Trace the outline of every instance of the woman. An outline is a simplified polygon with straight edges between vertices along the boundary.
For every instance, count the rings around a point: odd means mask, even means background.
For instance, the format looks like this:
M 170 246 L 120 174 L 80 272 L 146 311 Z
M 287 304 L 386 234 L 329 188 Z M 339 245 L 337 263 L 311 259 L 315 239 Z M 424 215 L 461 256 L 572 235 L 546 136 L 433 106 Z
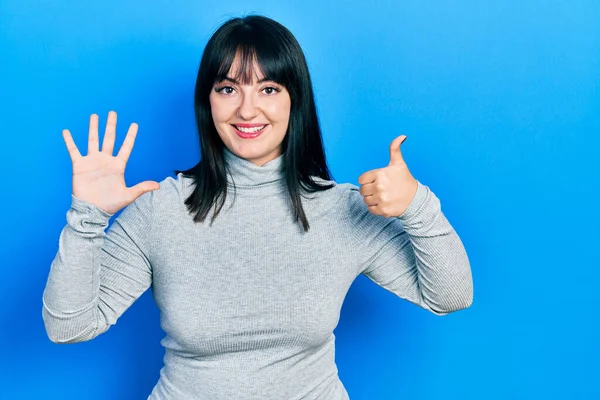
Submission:
M 472 298 L 471 270 L 463 244 L 441 211 L 440 202 L 430 189 L 413 178 L 400 154 L 400 137 L 392 141 L 390 165 L 361 175 L 358 186 L 333 182 L 327 168 L 308 69 L 301 48 L 291 33 L 279 23 L 259 15 L 229 20 L 214 33 L 203 54 L 196 85 L 195 104 L 202 159 L 195 167 L 158 182 L 147 181 L 127 189 L 124 180 L 124 169 L 134 143 L 138 125 L 132 124 L 117 156 L 113 158 L 117 114 L 110 112 L 101 152 L 99 148 L 97 115 L 91 116 L 87 157 L 82 157 L 67 130 L 62 132 L 73 163 L 73 198 L 43 296 L 43 316 L 48 336 L 55 343 L 72 343 L 90 340 L 107 330 L 138 297 L 152 285 L 153 296 L 160 311 L 165 351 L 164 366 L 149 399 L 315 399 L 332 400 L 349 398 L 338 376 L 334 358 L 334 334 L 343 300 L 354 279 L 362 273 L 387 290 L 439 316 L 471 306 Z M 123 208 L 122 212 L 104 234 L 110 217 Z

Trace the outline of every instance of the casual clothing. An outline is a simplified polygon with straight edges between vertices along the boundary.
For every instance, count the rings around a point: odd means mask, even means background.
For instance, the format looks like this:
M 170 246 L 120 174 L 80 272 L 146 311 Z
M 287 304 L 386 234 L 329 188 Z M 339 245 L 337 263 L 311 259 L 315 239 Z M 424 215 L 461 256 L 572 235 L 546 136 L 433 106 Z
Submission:
M 230 173 L 227 199 L 211 227 L 212 210 L 204 223 L 194 223 L 183 202 L 193 190 L 192 179 L 179 175 L 162 180 L 160 189 L 143 194 L 121 212 L 106 231 L 111 214 L 74 196 L 44 290 L 42 314 L 49 337 L 56 343 L 86 342 L 106 331 L 149 286 L 160 311 L 161 328 L 167 333 L 161 343 L 165 348 L 164 365 L 149 400 L 224 400 L 237 399 L 342 400 L 350 398 L 338 376 L 334 358 L 334 333 L 346 293 L 358 274 L 364 274 L 380 286 L 433 313 L 442 315 L 470 306 L 473 290 L 469 260 L 460 239 L 442 212 L 439 200 L 429 188 L 419 182 L 417 192 L 407 210 L 399 217 L 387 218 L 370 213 L 356 185 L 344 183 L 325 191 L 303 195 L 302 203 L 311 228 L 307 233 L 294 218 L 282 171 L 283 155 L 260 167 L 224 149 Z M 317 178 L 316 182 L 333 183 Z

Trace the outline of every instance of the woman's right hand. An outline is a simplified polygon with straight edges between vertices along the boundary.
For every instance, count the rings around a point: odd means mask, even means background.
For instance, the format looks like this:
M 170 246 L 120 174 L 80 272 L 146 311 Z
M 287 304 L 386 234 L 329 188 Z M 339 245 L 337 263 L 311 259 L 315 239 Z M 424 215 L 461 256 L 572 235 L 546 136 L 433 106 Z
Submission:
M 109 214 L 113 214 L 131 203 L 144 193 L 161 188 L 159 183 L 154 181 L 144 181 L 128 189 L 124 179 L 124 173 L 126 165 L 133 147 L 138 128 L 138 124 L 132 123 L 117 156 L 112 155 L 115 141 L 117 116 L 116 112 L 110 110 L 107 123 L 101 152 L 99 150 L 98 127 L 98 115 L 93 113 L 90 117 L 88 144 L 88 153 L 85 157 L 81 155 L 71 136 L 69 130 L 63 130 L 62 134 L 71 158 L 73 174 L 72 179 L 72 188 L 73 196 L 90 203 L 98 207 Z

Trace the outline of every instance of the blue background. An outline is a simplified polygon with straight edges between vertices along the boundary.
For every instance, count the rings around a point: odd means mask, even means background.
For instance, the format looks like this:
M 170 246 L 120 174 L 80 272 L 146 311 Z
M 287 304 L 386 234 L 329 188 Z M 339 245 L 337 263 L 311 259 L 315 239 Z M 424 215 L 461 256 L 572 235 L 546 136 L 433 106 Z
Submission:
M 163 354 L 158 312 L 148 290 L 108 332 L 87 343 L 55 345 L 46 336 L 41 315 L 41 296 L 70 203 L 71 165 L 60 131 L 68 127 L 85 155 L 89 114 L 99 113 L 102 133 L 109 109 L 119 114 L 116 149 L 120 146 L 131 121 L 141 128 L 125 175 L 129 186 L 148 179 L 161 181 L 175 169 L 190 168 L 199 158 L 193 114 L 193 86 L 202 51 L 212 32 L 229 17 L 258 12 L 280 21 L 294 33 L 306 53 L 314 84 L 328 161 L 336 181 L 355 183 L 362 172 L 388 165 L 390 142 L 403 133 L 409 137 L 401 149 L 414 176 L 432 189 L 441 200 L 443 210 L 465 244 L 473 271 L 475 294 L 473 307 L 441 318 L 400 299 L 361 276 L 348 293 L 336 333 L 338 372 L 352 399 L 600 399 L 598 357 L 600 353 L 598 318 L 600 263 L 599 167 L 597 163 L 600 127 L 600 3 L 579 1 L 353 1 L 128 1 L 86 2 L 6 0 L 0 1 L 1 181 L 3 220 L 0 247 L 0 399 L 145 399 L 158 379 Z

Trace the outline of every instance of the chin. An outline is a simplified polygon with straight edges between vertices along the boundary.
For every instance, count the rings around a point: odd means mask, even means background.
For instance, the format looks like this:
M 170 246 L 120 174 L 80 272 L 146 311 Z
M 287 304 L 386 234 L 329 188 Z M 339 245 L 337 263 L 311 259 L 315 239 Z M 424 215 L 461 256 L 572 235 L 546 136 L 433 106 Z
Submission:
M 238 156 L 254 163 L 257 164 L 263 165 L 267 162 L 277 157 L 280 153 L 277 148 L 270 149 L 266 150 L 257 148 L 261 146 L 247 146 L 246 144 L 242 144 L 235 147 L 235 151 L 231 151 Z

